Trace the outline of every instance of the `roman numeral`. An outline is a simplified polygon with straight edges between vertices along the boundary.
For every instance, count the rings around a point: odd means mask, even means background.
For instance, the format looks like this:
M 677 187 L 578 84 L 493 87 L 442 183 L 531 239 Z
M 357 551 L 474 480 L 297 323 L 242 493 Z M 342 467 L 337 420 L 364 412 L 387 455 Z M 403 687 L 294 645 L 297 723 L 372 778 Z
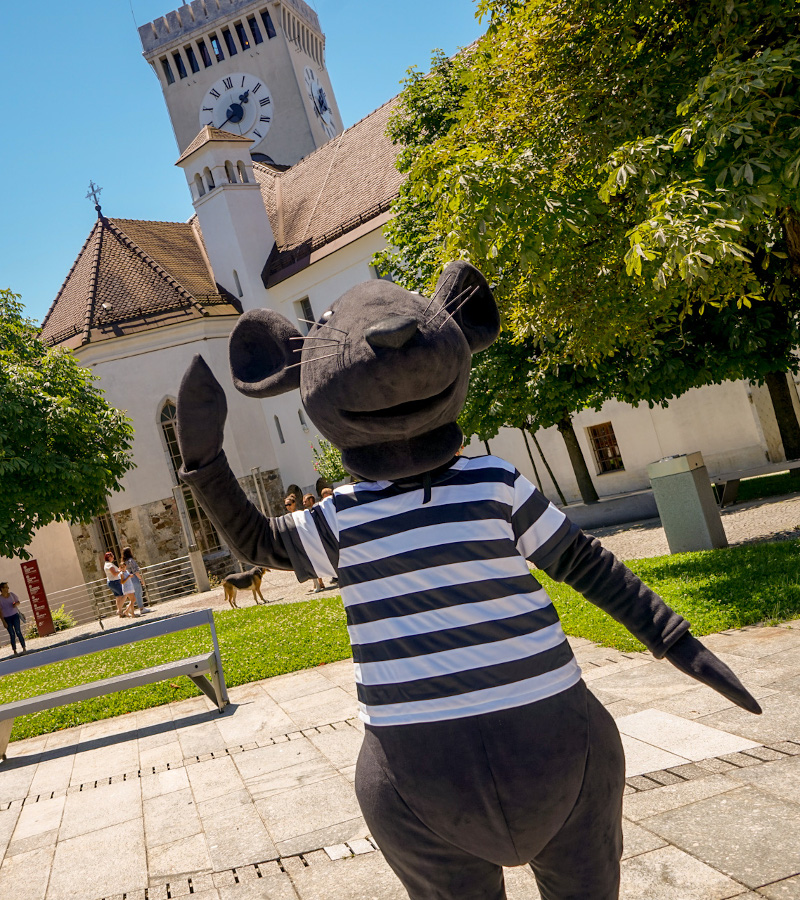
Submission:
M 210 95 L 216 98 L 220 98 L 220 93 L 214 89 L 210 90 Z
M 271 117 L 269 116 L 261 116 L 260 119 L 261 122 L 267 122 L 267 123 L 271 122 Z
M 232 79 L 230 78 L 224 78 L 223 81 L 224 87 L 227 89 L 232 89 Z
M 241 85 L 239 86 L 244 87 L 245 81 L 245 76 L 242 76 Z
M 214 111 L 212 107 L 205 107 L 204 106 L 203 111 L 209 111 L 213 112 Z
M 256 129 L 255 128 L 253 132 L 258 138 L 262 138 L 262 136 L 260 132 Z
M 210 121 L 204 124 L 207 126 L 213 127 L 213 121 Z
M 260 82 L 250 91 L 254 94 L 258 92 L 261 89 L 262 85 Z
M 266 98 L 262 98 L 259 102 L 261 107 L 271 104 L 271 98 L 269 97 L 264 97 Z

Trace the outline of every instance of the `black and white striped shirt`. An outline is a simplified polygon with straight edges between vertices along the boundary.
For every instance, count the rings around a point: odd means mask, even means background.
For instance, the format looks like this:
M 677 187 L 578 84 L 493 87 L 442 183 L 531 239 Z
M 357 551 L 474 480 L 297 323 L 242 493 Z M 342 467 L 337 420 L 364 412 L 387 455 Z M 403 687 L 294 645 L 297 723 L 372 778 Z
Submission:
M 477 715 L 531 703 L 564 691 L 579 681 L 581 673 L 549 597 L 530 572 L 527 562 L 548 558 L 568 536 L 570 524 L 566 517 L 508 462 L 492 456 L 471 459 L 462 457 L 432 480 L 430 502 L 423 503 L 423 487 L 402 486 L 386 481 L 343 486 L 315 507 L 284 516 L 282 532 L 295 570 L 300 578 L 338 576 L 352 645 L 361 719 L 374 726 L 431 722 Z

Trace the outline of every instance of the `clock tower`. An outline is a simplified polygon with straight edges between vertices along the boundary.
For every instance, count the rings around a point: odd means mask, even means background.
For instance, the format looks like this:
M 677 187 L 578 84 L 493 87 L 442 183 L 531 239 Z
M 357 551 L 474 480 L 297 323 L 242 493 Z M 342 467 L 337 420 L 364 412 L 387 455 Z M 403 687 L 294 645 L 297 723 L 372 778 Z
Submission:
M 289 166 L 310 153 L 341 131 L 342 123 L 325 64 L 325 42 L 316 13 L 302 0 L 194 0 L 138 29 L 145 56 L 159 79 L 181 154 L 205 126 L 251 139 L 252 159 Z

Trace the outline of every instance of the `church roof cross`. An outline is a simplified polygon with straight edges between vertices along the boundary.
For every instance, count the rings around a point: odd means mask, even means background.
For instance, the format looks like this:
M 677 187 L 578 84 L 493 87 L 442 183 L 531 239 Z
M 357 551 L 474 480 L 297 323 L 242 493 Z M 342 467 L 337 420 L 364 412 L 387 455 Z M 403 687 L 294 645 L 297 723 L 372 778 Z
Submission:
M 90 180 L 89 190 L 86 195 L 86 199 L 92 199 L 95 204 L 95 209 L 100 217 L 101 214 L 101 209 L 99 199 L 99 194 L 102 192 L 102 188 L 94 184 L 93 180 Z

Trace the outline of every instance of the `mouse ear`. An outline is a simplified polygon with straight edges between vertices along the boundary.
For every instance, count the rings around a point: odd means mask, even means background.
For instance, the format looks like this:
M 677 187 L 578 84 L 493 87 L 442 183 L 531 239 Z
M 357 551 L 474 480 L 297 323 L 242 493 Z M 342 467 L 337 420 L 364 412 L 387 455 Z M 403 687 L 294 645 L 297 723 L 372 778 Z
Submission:
M 267 309 L 257 309 L 243 313 L 230 335 L 229 344 L 229 357 L 232 376 L 235 387 L 246 396 L 261 398 L 275 396 L 300 387 L 300 365 L 293 365 L 301 360 L 302 336 L 289 320 L 278 313 Z
M 436 285 L 435 293 L 444 307 L 451 306 L 457 310 L 452 317 L 461 327 L 473 354 L 490 346 L 499 335 L 500 327 L 499 313 L 493 295 L 485 278 L 479 270 L 465 261 L 459 260 L 450 263 L 446 266 Z M 469 295 L 469 299 L 463 302 L 464 298 Z

